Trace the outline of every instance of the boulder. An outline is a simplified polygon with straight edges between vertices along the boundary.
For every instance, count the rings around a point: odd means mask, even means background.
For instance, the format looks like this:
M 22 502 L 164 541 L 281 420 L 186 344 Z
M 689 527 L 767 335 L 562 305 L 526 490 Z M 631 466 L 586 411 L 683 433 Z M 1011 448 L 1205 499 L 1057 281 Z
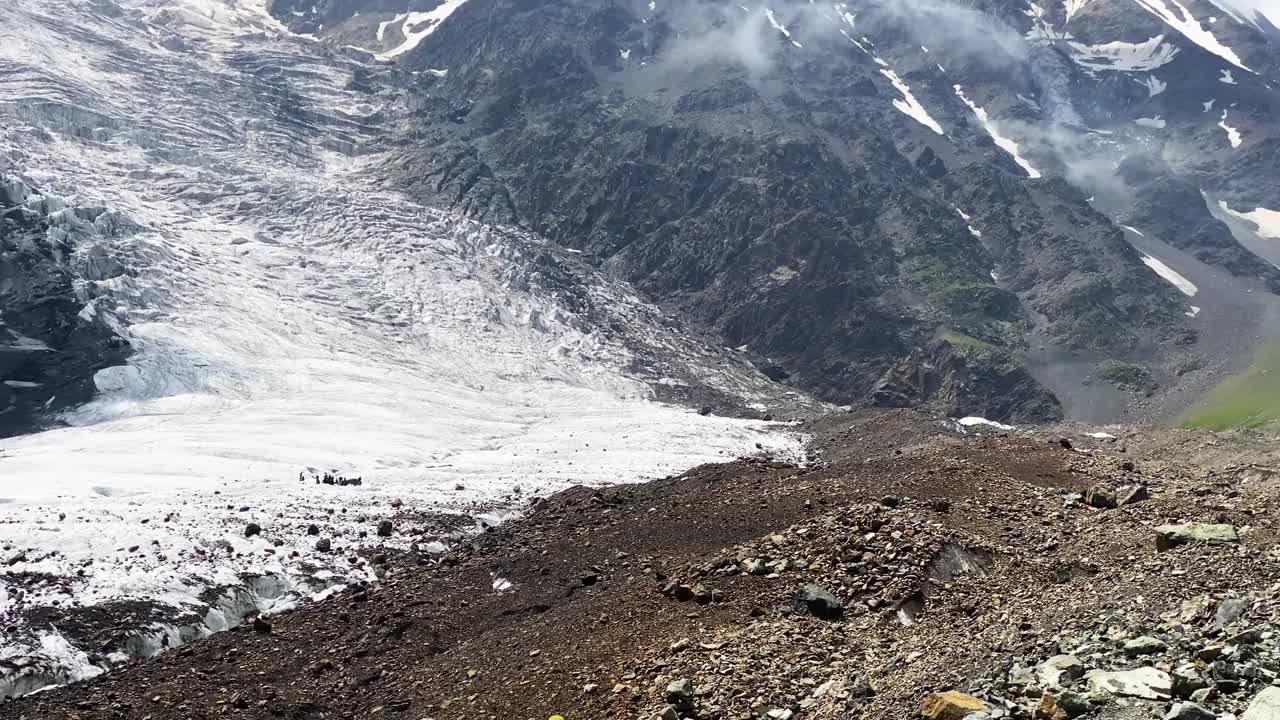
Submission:
M 1224 646 L 1220 644 L 1211 644 L 1203 647 L 1195 653 L 1197 658 L 1206 662 L 1212 662 L 1221 657 L 1225 650 Z
M 1057 694 L 1056 699 L 1057 705 L 1066 712 L 1069 718 L 1074 718 L 1088 714 L 1092 709 L 1088 696 L 1082 693 L 1066 690 Z
M 710 604 L 713 600 L 713 591 L 702 584 L 699 584 L 693 587 L 693 600 L 699 604 Z
M 1083 677 L 1085 670 L 1083 663 L 1074 655 L 1058 655 L 1048 659 L 1037 668 L 1036 674 L 1041 685 L 1047 689 L 1057 688 Z
M 811 584 L 804 584 L 797 589 L 793 597 L 793 607 L 798 612 L 805 612 L 822 619 L 835 619 L 843 617 L 845 606 L 834 594 L 822 587 Z
M 1263 638 L 1264 628 L 1256 627 L 1243 631 L 1232 636 L 1227 639 L 1227 643 L 1233 645 L 1253 645 L 1261 642 Z
M 1145 655 L 1160 653 L 1167 649 L 1167 644 L 1157 638 L 1149 636 L 1143 636 L 1127 641 L 1124 646 L 1124 652 L 1127 657 L 1134 658 Z
M 1254 698 L 1242 716 L 1240 720 L 1280 720 L 1280 687 L 1267 687 L 1258 694 Z
M 259 535 L 261 532 L 261 527 L 256 523 L 248 523 L 244 530 L 245 537 L 253 537 Z
M 679 713 L 675 707 L 668 705 L 653 716 L 654 720 L 680 720 Z
M 1190 697 L 1191 701 L 1200 704 L 1208 702 L 1216 698 L 1217 694 L 1215 689 L 1206 687 L 1193 692 Z
M 1216 720 L 1215 714 L 1201 706 L 1193 702 L 1182 702 L 1174 704 L 1164 716 L 1164 720 Z
M 1034 720 L 1069 720 L 1069 716 L 1065 710 L 1059 706 L 1053 693 L 1049 692 L 1044 692 L 1041 696 L 1040 702 L 1034 712 L 1033 715 Z
M 949 691 L 941 693 L 932 694 L 925 699 L 921 709 L 921 715 L 928 720 L 959 720 L 972 714 L 985 711 L 987 707 L 983 701 L 975 697 L 956 691 Z
M 390 537 L 393 533 L 393 523 L 389 520 L 382 520 L 377 527 L 377 535 L 380 537 Z
M 679 679 L 669 683 L 666 689 L 667 700 L 674 706 L 687 708 L 691 706 L 695 695 L 693 683 L 687 679 Z
M 1109 487 L 1102 485 L 1094 485 L 1086 492 L 1085 501 L 1089 506 L 1106 509 L 1115 508 L 1119 505 L 1117 494 Z
M 1134 485 L 1120 490 L 1117 495 L 1118 504 L 1121 506 L 1126 506 L 1150 499 L 1149 490 L 1143 485 Z
M 1198 691 L 1208 687 L 1208 682 L 1200 672 L 1196 665 L 1189 663 L 1176 668 L 1171 675 L 1173 682 L 1173 690 L 1176 697 L 1183 698 L 1190 698 Z
M 1236 529 L 1230 524 L 1188 523 L 1187 524 L 1165 525 L 1156 528 L 1156 540 L 1157 550 L 1166 550 L 1180 545 L 1196 543 L 1217 544 L 1238 544 L 1239 540 Z
M 1209 666 L 1209 672 L 1215 687 L 1223 693 L 1232 693 L 1240 688 L 1240 678 L 1235 665 L 1231 662 L 1224 660 L 1216 660 Z
M 1133 670 L 1123 671 L 1109 671 L 1095 670 L 1087 673 L 1086 677 L 1090 691 L 1108 693 L 1114 695 L 1154 700 L 1164 700 L 1172 697 L 1172 679 L 1169 674 L 1152 667 L 1144 667 Z

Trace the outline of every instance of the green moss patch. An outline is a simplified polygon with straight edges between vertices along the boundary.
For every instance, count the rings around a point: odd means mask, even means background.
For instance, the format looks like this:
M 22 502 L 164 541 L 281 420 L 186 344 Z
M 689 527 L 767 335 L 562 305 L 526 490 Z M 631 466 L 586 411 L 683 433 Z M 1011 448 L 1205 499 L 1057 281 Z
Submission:
M 1280 342 L 1272 342 L 1262 348 L 1249 368 L 1226 379 L 1206 394 L 1197 405 L 1184 414 L 1182 422 L 1183 427 L 1196 427 L 1222 431 L 1238 429 L 1261 429 L 1280 431 Z
M 1157 386 L 1155 379 L 1150 370 L 1144 365 L 1113 360 L 1108 360 L 1101 363 L 1098 368 L 1098 376 L 1104 381 L 1122 390 L 1133 392 L 1149 392 L 1154 390 Z

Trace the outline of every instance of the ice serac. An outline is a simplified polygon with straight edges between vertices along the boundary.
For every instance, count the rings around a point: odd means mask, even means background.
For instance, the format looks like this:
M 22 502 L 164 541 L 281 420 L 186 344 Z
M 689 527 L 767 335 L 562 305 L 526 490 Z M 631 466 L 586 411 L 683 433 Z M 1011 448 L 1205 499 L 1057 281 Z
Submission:
M 93 378 L 97 371 L 122 361 L 128 355 L 128 343 L 114 331 L 108 318 L 95 310 L 95 283 L 108 282 L 124 271 L 101 247 L 105 237 L 131 232 L 129 225 L 102 208 L 76 207 L 57 197 L 48 196 L 14 177 L 0 174 L 0 437 L 29 432 L 57 422 L 58 413 L 90 399 L 95 389 Z

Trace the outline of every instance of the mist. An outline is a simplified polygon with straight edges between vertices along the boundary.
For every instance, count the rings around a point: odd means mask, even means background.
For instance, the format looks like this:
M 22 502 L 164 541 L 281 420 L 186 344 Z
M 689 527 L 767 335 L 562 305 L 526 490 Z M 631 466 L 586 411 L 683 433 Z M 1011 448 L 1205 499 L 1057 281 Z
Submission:
M 738 7 L 714 9 L 703 6 L 694 7 L 683 6 L 673 12 L 669 21 L 674 27 L 695 29 L 683 31 L 669 42 L 663 53 L 664 59 L 676 66 L 695 67 L 707 64 L 725 64 L 742 66 L 753 78 L 762 76 L 773 70 L 777 41 L 770 33 L 777 34 L 769 26 L 765 15 L 759 11 L 744 13 Z
M 858 16 L 860 21 L 873 26 L 890 24 L 911 35 L 916 42 L 951 58 L 978 64 L 990 69 L 997 69 L 1024 62 L 1028 57 L 1029 47 L 1022 35 L 1006 24 L 972 7 L 945 0 L 873 0 L 865 5 L 866 11 Z
M 1071 98 L 1071 62 L 1049 46 L 1030 41 L 1008 23 L 955 0 L 870 0 L 850 4 L 848 11 L 857 15 L 852 29 L 830 6 L 796 2 L 772 4 L 775 20 L 792 34 L 790 39 L 774 26 L 760 6 L 745 12 L 739 5 L 692 3 L 670 6 L 664 19 L 676 32 L 657 53 L 670 72 L 690 72 L 707 65 L 735 66 L 744 70 L 750 83 L 756 84 L 775 71 L 783 53 L 797 52 L 790 40 L 806 45 L 803 52 L 813 52 L 831 36 L 843 46 L 849 43 L 837 34 L 840 28 L 871 39 L 899 36 L 926 47 L 948 69 L 958 73 L 977 72 L 1007 74 L 1009 86 L 1035 93 L 1040 109 L 1037 118 L 1019 120 L 1006 117 L 999 121 L 1031 155 L 1056 166 L 1071 182 L 1101 197 L 1119 198 L 1128 192 L 1117 171 L 1120 157 L 1149 153 L 1140 143 L 1125 141 L 1125 133 L 1106 134 L 1107 126 L 1088 129 Z M 1280 5 L 1280 0 L 1231 0 L 1271 6 Z
M 708 64 L 736 65 L 744 69 L 752 79 L 759 80 L 774 70 L 782 52 L 792 50 L 792 40 L 800 40 L 795 31 L 801 31 L 805 42 L 817 42 L 836 35 L 836 16 L 830 8 L 802 2 L 774 3 L 770 6 L 774 14 L 772 22 L 762 6 L 745 10 L 735 3 L 713 6 L 697 3 L 679 5 L 669 10 L 665 19 L 679 33 L 668 41 L 659 55 L 673 66 L 691 69 Z M 773 20 L 793 33 L 790 39 L 773 24 Z

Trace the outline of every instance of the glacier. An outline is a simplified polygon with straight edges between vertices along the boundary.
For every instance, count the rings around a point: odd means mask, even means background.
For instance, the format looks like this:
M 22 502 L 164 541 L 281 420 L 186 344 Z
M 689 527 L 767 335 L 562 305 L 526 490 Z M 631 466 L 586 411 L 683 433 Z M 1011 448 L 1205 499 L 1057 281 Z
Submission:
M 380 182 L 377 170 L 401 140 L 397 121 L 413 111 L 403 71 L 372 56 L 290 33 L 266 12 L 265 0 L 9 0 L 0 10 L 0 172 L 19 178 L 56 206 L 106 208 L 121 219 L 118 233 L 79 229 L 65 238 L 77 258 L 111 258 L 75 279 L 83 317 L 104 321 L 130 340 L 135 352 L 126 364 L 99 372 L 96 399 L 62 416 L 58 428 L 0 441 L 0 546 L 11 574 L 0 578 L 0 622 L 15 628 L 0 649 L 0 697 L 91 676 L 130 655 L 146 655 L 376 575 L 356 555 L 380 518 L 395 518 L 398 530 L 386 543 L 405 548 L 418 537 L 403 531 L 430 513 L 457 513 L 493 522 L 537 496 L 575 485 L 639 481 L 758 451 L 799 460 L 802 439 L 786 424 L 706 415 L 653 400 L 659 378 L 705 387 L 759 408 L 806 402 L 773 386 L 744 360 L 691 334 L 587 259 L 521 230 L 489 226 L 423 205 Z M 131 601 L 171 608 L 173 620 L 141 626 L 118 652 L 105 654 L 25 619 L 53 606 L 63 611 Z M 359 488 L 316 484 L 315 477 L 328 473 L 363 477 Z M 315 522 L 334 550 L 320 551 L 307 530 Z

